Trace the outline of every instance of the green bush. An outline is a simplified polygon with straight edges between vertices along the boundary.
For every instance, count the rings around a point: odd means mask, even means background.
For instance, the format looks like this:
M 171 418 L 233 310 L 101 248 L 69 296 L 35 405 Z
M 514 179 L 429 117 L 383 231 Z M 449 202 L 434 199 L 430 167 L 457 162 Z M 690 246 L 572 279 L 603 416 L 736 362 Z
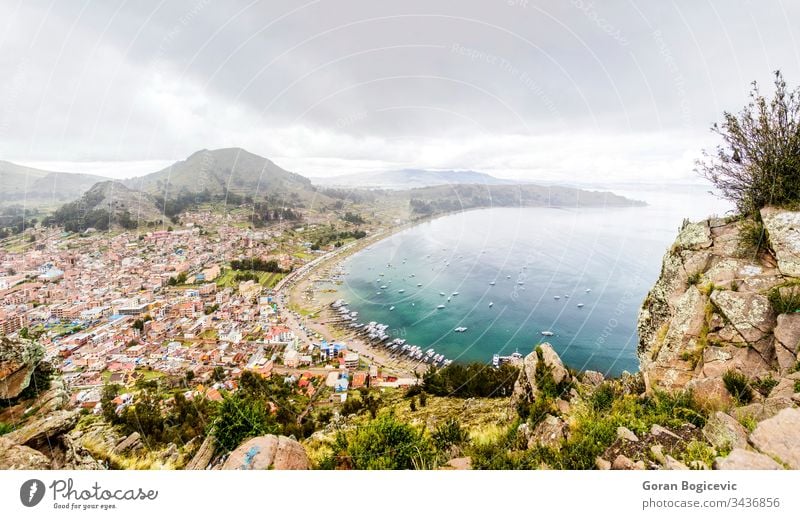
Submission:
M 800 380 L 796 380 L 794 384 L 794 392 L 796 393 L 800 393 Z
M 469 435 L 467 431 L 461 427 L 458 421 L 454 418 L 450 418 L 445 422 L 437 427 L 431 435 L 434 447 L 441 452 L 447 452 L 453 447 L 460 447 L 467 443 L 469 439 Z
M 748 379 L 744 374 L 733 370 L 729 370 L 723 374 L 723 381 L 727 390 L 739 405 L 748 404 L 753 400 L 753 392 Z
M 14 430 L 14 427 L 10 424 L 4 422 L 0 422 L 0 436 L 8 433 Z
M 595 389 L 590 398 L 590 402 L 593 410 L 598 411 L 603 411 L 610 408 L 616 398 L 616 391 L 612 383 L 604 382 Z
M 688 275 L 687 280 L 687 285 L 689 286 L 698 285 L 700 282 L 702 278 L 702 272 L 698 271 Z
M 212 427 L 219 446 L 228 451 L 234 449 L 248 438 L 279 432 L 279 427 L 264 402 L 238 391 L 236 394 L 225 396 L 215 416 Z
M 770 373 L 764 377 L 762 377 L 751 382 L 752 388 L 759 392 L 763 396 L 768 396 L 772 390 L 779 382 Z
M 775 72 L 775 94 L 770 100 L 764 97 L 754 81 L 750 96 L 750 101 L 737 116 L 725 111 L 723 123 L 713 125 L 712 131 L 721 137 L 723 143 L 712 153 L 704 153 L 705 161 L 697 161 L 697 171 L 716 186 L 724 196 L 735 204 L 739 213 L 751 218 L 756 218 L 760 209 L 768 205 L 779 205 L 794 206 L 800 199 L 800 95 L 800 90 L 789 91 L 779 70 Z
M 514 384 L 518 375 L 518 369 L 508 364 L 495 368 L 479 363 L 473 363 L 468 365 L 456 364 L 440 369 L 431 366 L 423 376 L 423 388 L 425 392 L 438 396 L 453 396 L 465 398 L 474 397 L 506 397 L 512 394 Z
M 400 422 L 392 413 L 386 413 L 362 426 L 346 432 L 342 431 L 337 434 L 333 447 L 333 453 L 328 459 L 323 461 L 322 466 L 326 468 L 344 468 L 362 470 L 386 470 L 431 468 L 435 463 L 435 452 L 430 442 L 423 432 L 408 424 Z

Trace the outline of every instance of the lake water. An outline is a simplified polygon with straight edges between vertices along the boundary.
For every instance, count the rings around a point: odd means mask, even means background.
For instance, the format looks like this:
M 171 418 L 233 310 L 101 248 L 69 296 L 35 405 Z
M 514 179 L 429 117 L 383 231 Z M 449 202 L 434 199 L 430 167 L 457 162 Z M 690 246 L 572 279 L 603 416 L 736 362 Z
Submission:
M 453 360 L 490 362 L 493 354 L 529 353 L 534 345 L 545 340 L 551 343 L 567 365 L 580 370 L 593 369 L 615 377 L 623 371 L 638 372 L 636 320 L 640 305 L 659 274 L 662 257 L 675 238 L 683 218 L 698 219 L 725 212 L 728 206 L 695 187 L 616 192 L 648 202 L 647 207 L 566 209 L 548 208 L 492 208 L 446 216 L 400 232 L 348 258 L 343 265 L 346 271 L 340 293 L 362 322 L 377 321 L 389 325 L 391 333 L 425 349 L 431 347 Z M 456 327 L 468 327 L 465 333 L 454 332 Z M 552 336 L 542 336 L 541 331 L 553 332 Z

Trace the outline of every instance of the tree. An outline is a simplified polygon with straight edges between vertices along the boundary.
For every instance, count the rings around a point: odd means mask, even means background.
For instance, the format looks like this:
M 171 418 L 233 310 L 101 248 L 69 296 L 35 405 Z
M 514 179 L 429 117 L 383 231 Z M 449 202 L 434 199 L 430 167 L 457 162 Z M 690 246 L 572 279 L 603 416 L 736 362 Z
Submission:
M 189 385 L 191 384 L 195 377 L 195 372 L 190 369 L 186 371 L 185 376 L 186 384 Z
M 212 375 L 212 379 L 216 382 L 220 382 L 225 379 L 224 378 L 225 374 L 224 368 L 220 366 L 216 366 L 213 370 Z
M 116 412 L 116 405 L 112 402 L 119 395 L 120 386 L 116 384 L 106 384 L 103 388 L 100 401 L 103 417 L 108 423 L 115 424 L 120 423 L 120 419 Z
M 800 202 L 800 88 L 789 91 L 780 71 L 775 71 L 775 95 L 769 101 L 761 93 L 756 82 L 752 83 L 749 102 L 738 115 L 726 112 L 722 123 L 713 125 L 712 132 L 720 136 L 724 142 L 712 152 L 704 152 L 705 161 L 697 161 L 697 170 L 699 174 L 712 182 L 725 198 L 732 200 L 741 215 L 757 220 L 760 209 L 768 205 L 793 205 Z

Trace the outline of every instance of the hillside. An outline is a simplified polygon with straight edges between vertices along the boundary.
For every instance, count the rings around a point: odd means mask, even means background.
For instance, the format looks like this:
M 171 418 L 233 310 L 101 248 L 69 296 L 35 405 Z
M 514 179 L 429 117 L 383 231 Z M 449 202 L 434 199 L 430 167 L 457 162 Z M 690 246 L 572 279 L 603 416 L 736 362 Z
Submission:
M 40 205 L 44 203 L 61 202 L 75 200 L 96 183 L 107 179 L 101 176 L 77 173 L 53 172 L 27 167 L 4 161 L 0 161 L 0 204 L 25 202 L 29 204 Z
M 155 200 L 151 195 L 131 189 L 119 182 L 113 181 L 103 181 L 94 185 L 78 200 L 65 204 L 56 211 L 48 222 L 63 225 L 67 231 L 81 232 L 89 228 L 104 230 L 114 225 L 119 225 L 126 228 L 134 228 L 143 223 L 164 221 L 161 210 L 157 206 Z
M 460 185 L 428 187 L 399 192 L 397 196 L 408 197 L 413 212 L 421 215 L 483 207 L 610 207 L 642 206 L 644 202 L 633 200 L 605 191 L 591 191 L 559 186 L 543 186 L 528 184 L 524 185 L 492 186 Z
M 314 191 L 310 181 L 304 177 L 284 170 L 268 159 L 239 148 L 229 148 L 213 150 L 201 150 L 163 170 L 140 177 L 124 180 L 125 186 L 167 199 L 175 199 L 182 194 L 207 193 L 212 197 L 223 196 L 227 193 L 258 198 L 291 196 L 294 192 L 298 198 L 305 198 L 300 194 Z
M 497 178 L 485 173 L 468 170 L 451 170 L 439 171 L 419 169 L 404 169 L 398 170 L 352 174 L 326 178 L 315 178 L 311 180 L 315 185 L 335 187 L 400 190 L 443 185 L 466 184 L 501 185 L 508 185 L 517 183 L 511 180 Z

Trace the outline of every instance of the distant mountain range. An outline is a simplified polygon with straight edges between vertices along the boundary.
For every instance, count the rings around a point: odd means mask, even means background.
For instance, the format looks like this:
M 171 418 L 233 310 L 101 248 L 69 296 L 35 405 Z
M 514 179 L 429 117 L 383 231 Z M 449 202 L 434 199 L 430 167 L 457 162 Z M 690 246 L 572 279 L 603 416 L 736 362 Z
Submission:
M 52 221 L 78 231 L 90 227 L 101 228 L 116 225 L 130 227 L 143 222 L 155 222 L 173 219 L 188 208 L 207 202 L 236 206 L 246 201 L 266 202 L 266 207 L 325 209 L 363 190 L 352 199 L 370 200 L 374 205 L 389 201 L 398 205 L 409 204 L 412 215 L 422 216 L 480 207 L 579 206 L 624 206 L 641 204 L 609 192 L 592 191 L 560 186 L 544 186 L 497 178 L 485 173 L 467 170 L 438 171 L 419 169 L 408 169 L 342 176 L 312 181 L 305 177 L 285 170 L 268 159 L 239 148 L 201 150 L 161 171 L 121 181 L 113 181 L 100 176 L 75 173 L 50 172 L 0 161 L 0 204 L 25 203 L 26 207 L 52 206 L 54 202 L 63 204 L 52 216 Z M 350 195 L 325 191 L 325 187 L 349 190 Z
M 58 204 L 76 199 L 98 182 L 109 180 L 104 177 L 95 175 L 76 173 L 55 172 L 42 170 L 19 165 L 4 161 L 0 161 L 0 203 L 20 203 L 25 202 L 31 205 L 44 205 L 54 203 Z
M 351 174 L 325 178 L 313 178 L 312 181 L 315 185 L 328 187 L 403 190 L 408 189 L 444 185 L 467 184 L 498 185 L 513 185 L 521 182 L 498 178 L 485 173 L 468 170 L 437 170 L 415 169 L 396 170 Z

